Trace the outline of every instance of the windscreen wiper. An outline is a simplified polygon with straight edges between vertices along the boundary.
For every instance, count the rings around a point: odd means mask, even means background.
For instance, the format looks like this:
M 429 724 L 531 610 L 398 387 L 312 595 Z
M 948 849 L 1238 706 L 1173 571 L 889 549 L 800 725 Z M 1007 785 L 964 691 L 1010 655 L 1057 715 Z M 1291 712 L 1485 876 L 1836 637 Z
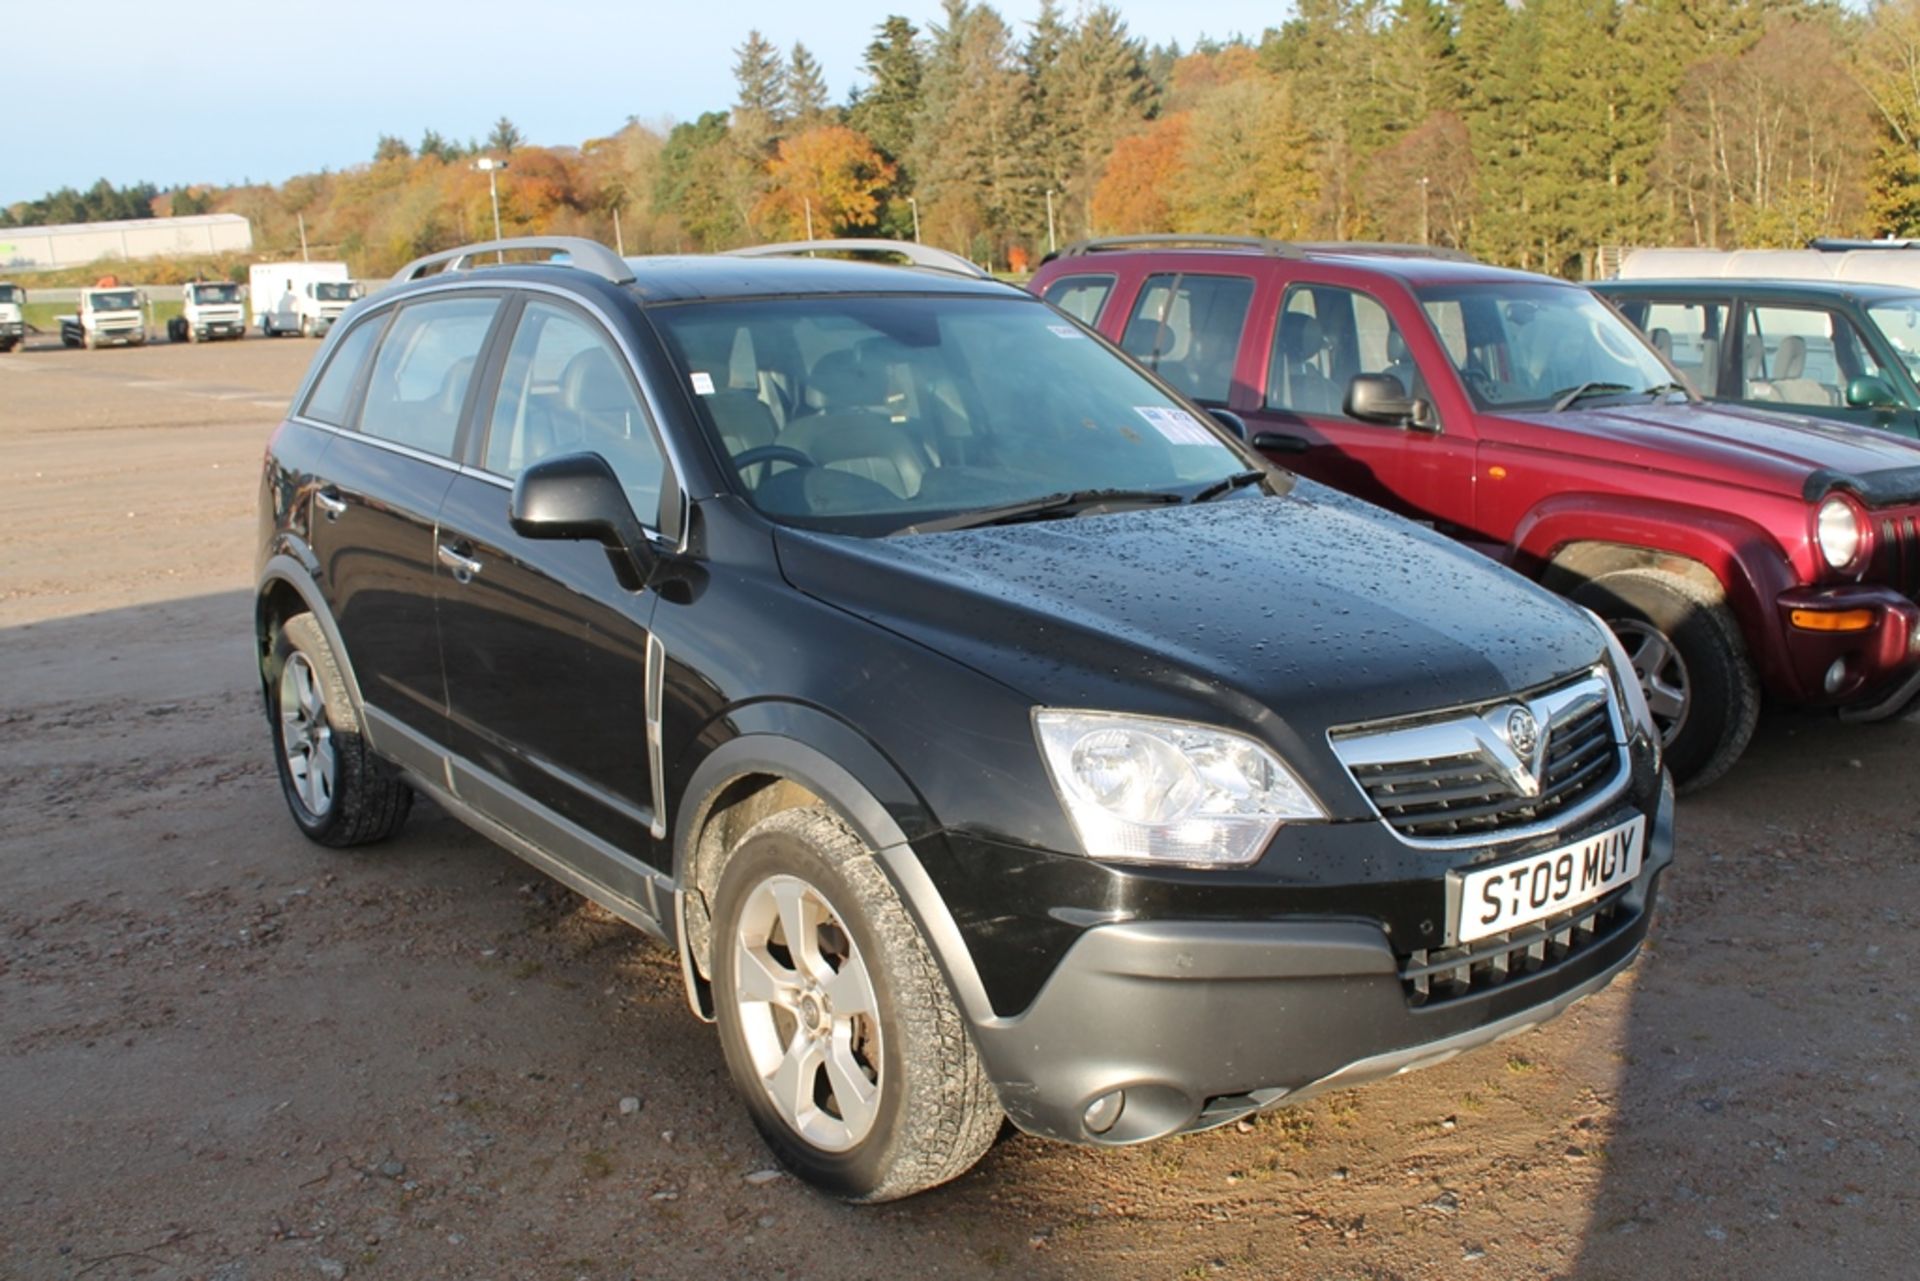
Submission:
M 1113 505 L 1126 504 L 1164 505 L 1184 502 L 1180 495 L 1156 490 L 1137 490 L 1108 488 L 1062 492 L 1007 505 L 959 513 L 909 525 L 896 530 L 893 534 L 911 534 L 948 531 L 1018 523 L 1031 520 L 1077 516 Z
M 1632 391 L 1628 385 L 1611 382 L 1589 381 L 1572 388 L 1559 395 L 1552 407 L 1553 412 L 1563 411 L 1578 401 L 1588 396 L 1603 394 L 1614 394 Z
M 1687 394 L 1691 400 L 1691 391 L 1685 385 L 1673 382 L 1668 382 L 1647 387 L 1641 394 L 1652 396 L 1661 396 L 1676 393 Z
M 1189 501 L 1195 504 L 1209 502 L 1222 497 L 1243 487 L 1266 479 L 1268 473 L 1257 470 L 1248 470 L 1235 473 L 1209 485 L 1196 493 Z

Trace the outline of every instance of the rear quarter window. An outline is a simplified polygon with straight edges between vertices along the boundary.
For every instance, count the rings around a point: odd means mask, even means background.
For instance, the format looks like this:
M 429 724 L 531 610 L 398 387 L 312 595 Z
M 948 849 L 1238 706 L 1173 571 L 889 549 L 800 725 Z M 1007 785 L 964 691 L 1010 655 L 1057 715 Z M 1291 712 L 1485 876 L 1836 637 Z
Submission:
M 1116 277 L 1109 275 L 1082 275 L 1059 278 L 1047 287 L 1043 295 L 1046 301 L 1089 326 L 1096 325 L 1098 317 L 1113 289 Z
M 303 417 L 334 426 L 346 426 L 352 393 L 362 369 L 386 318 L 382 315 L 364 319 L 347 332 L 335 346 L 324 370 L 309 394 L 302 410 Z

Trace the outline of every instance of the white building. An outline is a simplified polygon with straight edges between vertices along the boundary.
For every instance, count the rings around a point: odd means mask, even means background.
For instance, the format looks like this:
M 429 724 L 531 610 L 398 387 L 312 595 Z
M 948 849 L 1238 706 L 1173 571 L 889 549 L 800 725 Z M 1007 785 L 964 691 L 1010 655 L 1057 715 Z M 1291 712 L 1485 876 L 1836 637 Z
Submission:
M 162 257 L 249 253 L 253 245 L 250 222 L 238 214 L 213 214 L 177 217 L 18 228 L 0 228 L 0 272 L 16 272 L 88 265 L 104 259 L 132 260 Z

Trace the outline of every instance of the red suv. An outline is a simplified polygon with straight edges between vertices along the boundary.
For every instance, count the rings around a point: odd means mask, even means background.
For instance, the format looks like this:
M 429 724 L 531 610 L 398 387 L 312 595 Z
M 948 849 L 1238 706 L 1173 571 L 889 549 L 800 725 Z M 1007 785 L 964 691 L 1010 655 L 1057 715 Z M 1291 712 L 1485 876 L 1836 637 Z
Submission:
M 1585 287 L 1421 248 L 1356 244 L 1302 245 L 1229 237 L 1124 237 L 1078 243 L 1043 262 L 1031 289 L 1111 340 L 1189 399 L 1244 424 L 1255 446 L 1287 467 L 1428 524 L 1596 610 L 1625 641 L 1659 724 L 1675 778 L 1701 786 L 1729 768 L 1752 735 L 1761 695 L 1866 721 L 1906 711 L 1920 687 L 1920 446 L 1888 435 L 1808 418 L 1702 402 L 1642 336 Z

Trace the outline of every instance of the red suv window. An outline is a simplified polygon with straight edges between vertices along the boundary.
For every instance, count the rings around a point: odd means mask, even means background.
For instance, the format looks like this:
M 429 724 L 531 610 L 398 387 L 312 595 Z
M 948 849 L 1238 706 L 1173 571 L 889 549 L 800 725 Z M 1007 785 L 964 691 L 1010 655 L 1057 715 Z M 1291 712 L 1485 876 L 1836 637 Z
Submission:
M 1242 276 L 1173 274 L 1149 275 L 1142 288 L 1120 343 L 1123 349 L 1191 399 L 1223 404 L 1228 401 L 1238 349 L 1254 289 L 1253 279 Z

